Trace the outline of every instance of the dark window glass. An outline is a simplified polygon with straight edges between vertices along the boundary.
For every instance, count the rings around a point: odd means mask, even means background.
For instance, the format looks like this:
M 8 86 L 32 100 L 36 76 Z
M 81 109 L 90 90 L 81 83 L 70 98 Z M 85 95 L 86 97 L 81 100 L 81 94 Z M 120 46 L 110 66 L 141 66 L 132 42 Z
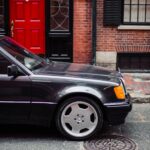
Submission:
M 118 61 L 118 67 L 121 69 L 134 70 L 132 69 L 139 70 L 149 70 L 150 68 L 150 53 L 118 53 L 118 57 L 117 55 Z
M 145 24 L 150 23 L 150 0 L 124 0 L 124 20 L 123 18 L 124 23 L 131 23 L 135 24 L 134 23 L 136 24 L 140 23 L 138 24 Z
M 28 51 L 23 47 L 15 42 L 14 40 L 10 39 L 2 39 L 0 43 L 0 47 L 4 50 L 8 52 L 10 54 L 17 60 L 21 63 L 26 67 L 32 71 L 33 71 L 40 68 L 45 67 L 47 64 L 47 62 L 43 59 L 38 56 L 33 54 Z
M 50 3 L 50 30 L 53 31 L 69 31 L 69 0 L 51 0 Z
M 4 27 L 4 0 L 0 0 L 0 29 L 3 29 Z
M 7 74 L 7 67 L 12 64 L 4 57 L 0 54 L 0 74 Z

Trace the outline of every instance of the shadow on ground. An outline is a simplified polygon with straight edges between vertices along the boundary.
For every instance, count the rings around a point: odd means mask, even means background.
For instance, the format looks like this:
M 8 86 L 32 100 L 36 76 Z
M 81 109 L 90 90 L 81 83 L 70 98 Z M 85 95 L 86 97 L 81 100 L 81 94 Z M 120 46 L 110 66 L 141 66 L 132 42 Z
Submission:
M 35 126 L 23 125 L 0 125 L 0 139 L 3 138 L 16 138 L 14 139 L 19 138 L 19 139 L 22 138 L 31 138 L 35 139 L 33 138 L 38 138 L 42 139 L 49 138 L 60 140 L 64 140 L 64 137 L 60 135 L 60 134 L 55 127 L 51 128 Z

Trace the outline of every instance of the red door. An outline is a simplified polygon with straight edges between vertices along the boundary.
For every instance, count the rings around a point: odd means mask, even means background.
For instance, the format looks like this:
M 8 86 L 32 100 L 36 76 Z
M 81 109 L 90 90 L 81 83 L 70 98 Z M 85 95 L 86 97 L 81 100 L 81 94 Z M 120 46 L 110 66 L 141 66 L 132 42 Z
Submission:
M 10 0 L 10 19 L 11 33 L 11 37 L 26 47 L 31 51 L 37 54 L 45 54 L 45 17 L 44 0 Z

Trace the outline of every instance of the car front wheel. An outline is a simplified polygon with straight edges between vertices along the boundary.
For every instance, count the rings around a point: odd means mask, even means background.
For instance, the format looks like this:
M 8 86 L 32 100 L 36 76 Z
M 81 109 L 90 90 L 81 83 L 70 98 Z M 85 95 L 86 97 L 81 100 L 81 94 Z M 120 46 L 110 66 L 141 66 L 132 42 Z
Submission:
M 103 115 L 101 110 L 97 103 L 91 99 L 86 97 L 73 97 L 63 102 L 58 110 L 58 112 L 56 118 L 56 125 L 59 131 L 65 136 L 69 137 L 70 139 L 77 140 L 82 140 L 88 138 L 92 136 L 102 128 L 103 120 Z

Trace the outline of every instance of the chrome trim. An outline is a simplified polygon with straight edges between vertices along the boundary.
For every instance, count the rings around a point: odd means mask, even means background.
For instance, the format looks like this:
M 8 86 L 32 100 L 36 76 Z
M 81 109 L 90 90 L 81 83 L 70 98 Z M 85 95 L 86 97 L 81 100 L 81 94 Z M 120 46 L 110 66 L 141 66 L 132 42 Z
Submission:
M 58 103 L 50 102 L 37 102 L 23 101 L 0 101 L 0 103 L 12 104 L 10 103 L 14 104 L 12 103 L 17 104 L 17 103 L 20 104 L 18 103 L 23 104 L 44 104 L 53 105 Z
M 125 86 L 125 82 L 123 78 L 120 78 L 121 82 L 121 85 L 123 88 L 125 95 L 127 95 L 127 91 Z
M 106 106 L 113 106 L 111 107 L 115 106 L 113 107 L 118 106 L 123 106 L 130 105 L 128 103 L 124 101 L 125 102 L 113 103 L 107 103 L 103 105 Z
M 10 104 L 8 103 L 13 103 L 18 104 L 16 103 L 20 104 L 18 103 L 23 104 L 30 104 L 32 102 L 28 101 L 0 101 L 0 103 L 5 103 Z
M 56 105 L 58 103 L 50 102 L 31 102 L 31 104 L 45 104 L 52 105 Z

